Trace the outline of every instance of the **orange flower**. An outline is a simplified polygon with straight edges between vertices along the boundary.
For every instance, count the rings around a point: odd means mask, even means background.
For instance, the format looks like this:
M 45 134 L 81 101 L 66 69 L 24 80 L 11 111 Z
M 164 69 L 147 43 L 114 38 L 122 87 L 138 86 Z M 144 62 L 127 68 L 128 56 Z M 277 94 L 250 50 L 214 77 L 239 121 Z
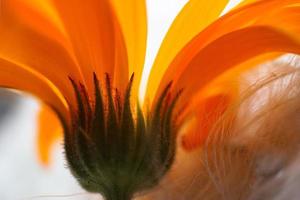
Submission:
M 300 54 L 300 0 L 245 0 L 235 9 L 218 19 L 229 0 L 190 0 L 175 19 L 161 46 L 151 72 L 145 93 L 145 101 L 130 103 L 128 98 L 137 99 L 145 55 L 147 30 L 145 1 L 132 0 L 88 0 L 83 3 L 79 0 L 2 0 L 1 4 L 0 33 L 0 84 L 4 87 L 14 88 L 28 92 L 40 98 L 44 105 L 40 113 L 39 151 L 42 162 L 47 163 L 50 148 L 63 131 L 58 119 L 51 109 L 58 115 L 64 127 L 65 145 L 67 157 L 71 170 L 83 187 L 90 191 L 101 192 L 108 199 L 122 198 L 108 195 L 112 193 L 117 193 L 119 185 L 114 188 L 100 184 L 102 180 L 93 180 L 95 165 L 110 159 L 111 167 L 120 162 L 115 170 L 126 169 L 123 175 L 118 174 L 118 178 L 126 176 L 121 184 L 130 186 L 124 197 L 129 199 L 133 193 L 154 186 L 170 167 L 174 157 L 174 139 L 176 135 L 175 125 L 181 127 L 183 132 L 181 147 L 186 150 L 192 150 L 201 147 L 214 123 L 237 96 L 238 87 L 227 86 L 226 80 L 234 80 L 241 72 L 267 60 L 272 59 L 284 53 Z M 129 164 L 120 167 L 120 163 L 126 163 L 123 158 L 131 159 L 131 153 L 138 153 L 139 162 L 158 165 L 143 169 L 141 174 L 131 173 Z M 114 180 L 112 171 L 101 168 L 106 182 Z M 104 161 L 94 161 L 91 151 L 104 154 Z M 155 134 L 150 137 L 138 133 L 145 130 Z M 141 144 L 150 149 L 140 155 Z M 147 183 L 144 176 L 154 179 Z M 162 143 L 148 143 L 154 139 Z M 137 104 L 141 104 L 145 111 L 141 110 Z M 95 184 L 101 185 L 101 189 L 95 188 Z M 141 136 L 141 140 L 137 143 L 137 136 Z M 162 163 L 157 161 L 159 155 Z M 149 156 L 148 161 L 142 160 Z M 134 74 L 134 80 L 129 78 Z M 175 119 L 172 113 L 177 114 Z M 97 136 L 92 135 L 97 132 Z

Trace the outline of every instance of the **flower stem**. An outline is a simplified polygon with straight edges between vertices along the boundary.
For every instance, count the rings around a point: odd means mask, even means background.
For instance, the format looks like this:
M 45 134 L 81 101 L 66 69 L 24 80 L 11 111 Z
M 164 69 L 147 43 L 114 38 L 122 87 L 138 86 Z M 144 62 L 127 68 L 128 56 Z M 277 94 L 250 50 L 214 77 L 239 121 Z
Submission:
M 132 195 L 121 191 L 122 190 L 116 190 L 108 195 L 110 195 L 111 196 L 107 196 L 106 195 L 105 200 L 130 200 L 132 199 Z

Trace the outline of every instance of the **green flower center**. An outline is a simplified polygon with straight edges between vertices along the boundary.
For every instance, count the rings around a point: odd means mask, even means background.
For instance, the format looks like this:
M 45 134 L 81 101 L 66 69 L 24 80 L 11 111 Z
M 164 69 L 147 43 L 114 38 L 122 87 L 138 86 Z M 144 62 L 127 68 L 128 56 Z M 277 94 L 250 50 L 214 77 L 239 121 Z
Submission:
M 78 106 L 72 120 L 72 126 L 71 130 L 65 132 L 65 149 L 67 161 L 71 171 L 83 188 L 90 192 L 101 193 L 106 200 L 128 200 L 133 198 L 135 194 L 153 188 L 169 170 L 174 160 L 176 145 L 176 123 L 172 116 L 176 102 L 180 95 L 178 92 L 173 98 L 170 91 L 171 83 L 166 87 L 152 110 L 145 115 L 138 104 L 134 115 L 131 106 L 130 97 L 130 93 L 133 80 L 132 76 L 123 95 L 111 88 L 109 75 L 106 75 L 104 87 L 101 87 L 97 78 L 96 74 L 94 74 L 94 80 L 95 94 L 94 101 L 91 101 L 85 88 L 82 84 L 76 82 L 71 79 L 77 98 Z

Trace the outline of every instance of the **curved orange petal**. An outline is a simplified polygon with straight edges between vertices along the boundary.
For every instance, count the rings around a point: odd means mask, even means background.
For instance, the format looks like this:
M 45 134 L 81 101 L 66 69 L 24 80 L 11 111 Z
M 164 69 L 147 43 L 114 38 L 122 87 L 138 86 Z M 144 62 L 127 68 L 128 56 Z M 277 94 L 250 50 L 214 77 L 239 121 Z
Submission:
M 22 21 L 23 24 L 29 27 L 33 30 L 41 34 L 58 42 L 67 46 L 67 40 L 62 22 L 59 18 L 58 14 L 54 8 L 50 0 L 42 0 L 44 1 L 36 0 L 25 0 L 27 1 L 19 0 L 2 0 L 1 5 L 5 12 L 9 11 L 18 21 Z
M 149 84 L 148 95 L 150 90 L 159 93 L 166 84 L 175 77 L 181 76 L 181 74 L 195 56 L 207 45 L 211 42 L 215 40 L 223 35 L 231 32 L 237 30 L 248 27 L 261 25 L 265 25 L 281 29 L 290 33 L 296 33 L 294 29 L 296 27 L 298 27 L 299 21 L 299 17 L 295 16 L 294 18 L 287 21 L 284 26 L 276 21 L 281 18 L 280 14 L 276 17 L 272 19 L 269 17 L 270 13 L 274 12 L 289 6 L 295 6 L 300 0 L 284 0 L 280 1 L 274 0 L 269 1 L 260 1 L 234 10 L 222 17 L 200 33 L 187 45 L 183 48 L 169 67 L 160 83 L 158 90 L 153 85 Z M 286 13 L 281 13 L 281 15 L 286 15 Z
M 259 26 L 257 27 L 251 27 L 232 32 L 216 40 L 210 44 L 201 51 L 198 54 L 189 64 L 183 72 L 183 73 L 178 76 L 174 77 L 175 87 L 174 89 L 184 88 L 183 96 L 189 98 L 198 90 L 202 88 L 211 81 L 226 71 L 250 59 L 263 54 L 273 52 L 288 52 L 298 54 L 300 53 L 300 40 L 275 29 L 269 27 Z
M 19 0 L 4 1 L 5 9 L 9 9 L 20 22 L 25 25 L 31 30 L 56 41 L 65 48 L 72 58 L 76 60 L 79 64 L 79 70 L 83 75 L 81 82 L 86 83 L 89 90 L 92 91 L 91 81 L 93 72 L 97 72 L 101 80 L 105 72 L 110 74 L 115 85 L 119 87 L 127 84 L 128 80 L 128 69 L 126 48 L 121 28 L 112 9 L 109 1 L 104 1 L 88 0 L 83 4 L 78 0 L 71 3 L 68 1 L 44 0 L 46 1 L 32 0 L 25 1 Z
M 93 72 L 97 73 L 101 81 L 104 77 L 104 73 L 109 73 L 113 79 L 116 79 L 114 75 L 118 76 L 117 80 L 113 80 L 114 83 L 118 83 L 122 87 L 126 86 L 129 79 L 128 74 L 127 54 L 124 40 L 119 23 L 110 2 L 106 0 L 86 0 L 83 4 L 81 0 L 66 1 L 58 0 L 52 0 L 54 6 L 58 13 L 60 18 L 62 21 L 67 34 L 73 46 L 76 57 L 82 70 L 83 76 L 87 81 L 86 83 L 88 88 L 92 93 L 92 80 Z
M 136 96 L 141 77 L 142 72 L 145 58 L 146 47 L 147 35 L 147 23 L 146 4 L 145 0 L 113 0 L 112 3 L 123 31 L 125 41 L 128 55 L 129 77 L 133 72 L 135 75 L 135 79 L 133 83 L 132 91 L 132 95 Z
M 155 92 L 162 78 L 164 73 L 169 66 L 172 60 L 181 49 L 197 34 L 219 17 L 225 7 L 229 1 L 227 0 L 190 0 L 184 7 L 180 13 L 176 18 L 170 28 L 160 48 L 150 74 L 147 89 L 146 97 L 150 99 L 150 102 L 154 98 Z
M 62 130 L 59 121 L 50 108 L 54 109 L 60 114 L 67 126 L 71 125 L 70 124 L 70 119 L 68 107 L 66 102 L 64 98 L 60 92 L 51 82 L 41 75 L 34 71 L 30 68 L 17 63 L 14 63 L 0 58 L 0 87 L 6 87 L 11 88 L 27 92 L 32 94 L 37 97 L 42 101 L 44 105 L 41 113 L 39 118 L 38 147 L 38 153 L 40 161 L 44 164 L 48 164 L 49 160 L 50 151 L 52 146 L 56 140 L 62 134 Z
M 39 98 L 46 104 L 56 109 L 63 117 L 66 121 L 68 123 L 69 116 L 67 103 L 62 95 L 58 89 L 48 80 L 44 77 L 37 73 L 31 70 L 29 67 L 0 58 L 0 86 L 5 87 L 11 88 L 23 91 L 30 93 Z
M 5 13 L 8 10 L 3 10 L 0 20 L 0 58 L 31 67 L 35 71 L 41 74 L 54 84 L 63 94 L 71 105 L 75 106 L 75 100 L 73 94 L 73 90 L 69 80 L 68 79 L 68 75 L 78 80 L 82 79 L 77 67 L 76 63 L 70 56 L 66 50 L 56 42 L 29 29 L 24 25 L 14 19 L 9 12 Z
M 63 129 L 59 120 L 55 113 L 54 113 L 52 109 L 45 105 L 42 105 L 39 112 L 38 119 L 38 134 L 37 141 L 38 155 L 41 162 L 45 165 L 49 164 L 50 160 L 50 153 L 53 145 L 56 141 L 62 137 L 63 133 Z
M 240 65 L 214 80 L 204 88 L 201 90 L 197 91 L 189 101 L 189 104 L 185 106 L 184 112 L 180 115 L 179 122 L 183 124 L 186 122 L 185 129 L 182 133 L 182 145 L 185 150 L 194 150 L 203 145 L 209 134 L 211 130 L 214 126 L 221 118 L 226 110 L 239 98 L 239 73 L 244 70 L 258 65 L 268 60 L 272 60 L 280 56 L 280 53 L 270 53 L 268 54 L 264 54 L 254 58 Z
M 196 109 L 199 104 L 201 103 L 197 103 L 203 100 L 212 96 L 223 95 L 230 96 L 230 99 L 234 99 L 237 95 L 239 91 L 238 87 L 239 79 L 239 75 L 246 70 L 250 69 L 261 64 L 275 59 L 283 55 L 284 53 L 276 52 L 268 53 L 259 55 L 244 62 L 236 66 L 226 70 L 226 73 L 222 74 L 211 80 L 208 84 L 201 88 L 197 90 L 189 97 L 190 99 L 189 104 L 184 106 L 184 112 L 181 113 L 180 119 L 184 119 L 187 114 L 192 110 Z
M 300 52 L 300 41 L 293 40 L 292 38 L 276 30 L 273 30 L 267 27 L 251 27 L 231 33 L 220 38 L 203 49 L 195 58 L 186 69 L 182 76 L 177 81 L 176 88 L 186 88 L 182 98 L 181 104 L 187 98 L 191 99 L 197 90 L 199 90 L 228 69 L 237 65 L 255 56 L 269 52 L 291 52 L 299 54 Z M 218 112 L 210 117 L 204 117 L 211 112 L 215 113 L 215 104 L 209 107 L 209 111 L 197 113 L 194 119 L 194 123 L 190 125 L 183 138 L 183 144 L 186 149 L 194 149 L 203 143 L 213 125 L 223 113 L 222 112 Z M 190 111 L 197 111 L 210 102 L 210 98 L 204 97 L 200 97 L 194 107 L 189 107 Z M 233 73 L 231 79 L 235 80 L 238 75 L 240 69 Z M 241 65 L 244 71 L 248 67 L 253 67 L 253 65 Z M 215 62 L 212 58 L 215 54 L 219 55 Z M 230 101 L 222 107 L 225 110 Z M 225 93 L 228 98 L 234 94 L 227 94 Z M 195 73 L 199 75 L 199 77 L 194 77 Z M 207 66 L 202 68 L 198 66 Z M 221 90 L 220 92 L 221 96 L 223 93 Z M 221 102 L 213 101 L 215 103 L 219 103 Z M 201 76 L 202 73 L 205 76 Z M 208 89 L 214 89 L 213 87 Z
M 215 80 L 197 93 L 189 102 L 188 108 L 185 111 L 184 116 L 180 116 L 181 119 L 185 117 L 185 128 L 183 131 L 181 140 L 183 149 L 188 151 L 195 150 L 203 145 L 211 132 L 212 128 L 219 122 L 226 122 L 221 124 L 221 125 L 225 131 L 229 125 L 230 127 L 237 114 L 235 109 L 236 103 L 240 102 L 240 93 L 242 89 L 238 89 L 241 85 L 239 80 L 241 71 L 245 70 L 262 63 L 267 60 L 273 60 L 281 55 L 280 53 L 271 53 L 262 55 L 243 63 Z M 232 109 L 224 115 L 224 111 L 231 108 Z M 211 100 L 213 99 L 212 106 L 208 107 L 207 104 L 211 105 Z M 207 109 L 203 113 L 203 108 Z
M 234 8 L 232 9 L 234 9 L 244 6 L 248 5 L 249 4 L 261 1 L 262 0 L 243 0 Z

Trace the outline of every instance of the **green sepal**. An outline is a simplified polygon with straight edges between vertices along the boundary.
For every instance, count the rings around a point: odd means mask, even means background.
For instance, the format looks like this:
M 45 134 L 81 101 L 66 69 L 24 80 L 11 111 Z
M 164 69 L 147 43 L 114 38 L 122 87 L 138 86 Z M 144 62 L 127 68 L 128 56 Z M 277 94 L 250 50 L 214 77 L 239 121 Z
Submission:
M 70 79 L 74 89 L 78 105 L 74 113 L 72 120 L 72 127 L 65 135 L 65 149 L 67 161 L 72 172 L 82 187 L 88 191 L 102 194 L 106 200 L 129 200 L 136 194 L 150 189 L 157 185 L 162 178 L 170 169 L 174 160 L 176 145 L 176 131 L 175 127 L 176 123 L 173 119 L 173 112 L 176 102 L 180 95 L 180 91 L 172 97 L 171 92 L 171 83 L 167 85 L 154 107 L 152 112 L 150 112 L 145 115 L 137 103 L 135 115 L 132 111 L 131 96 L 131 90 L 134 76 L 133 74 L 123 95 L 111 86 L 110 76 L 106 73 L 104 85 L 101 85 L 95 73 L 94 76 L 94 96 L 90 97 L 82 84 Z

